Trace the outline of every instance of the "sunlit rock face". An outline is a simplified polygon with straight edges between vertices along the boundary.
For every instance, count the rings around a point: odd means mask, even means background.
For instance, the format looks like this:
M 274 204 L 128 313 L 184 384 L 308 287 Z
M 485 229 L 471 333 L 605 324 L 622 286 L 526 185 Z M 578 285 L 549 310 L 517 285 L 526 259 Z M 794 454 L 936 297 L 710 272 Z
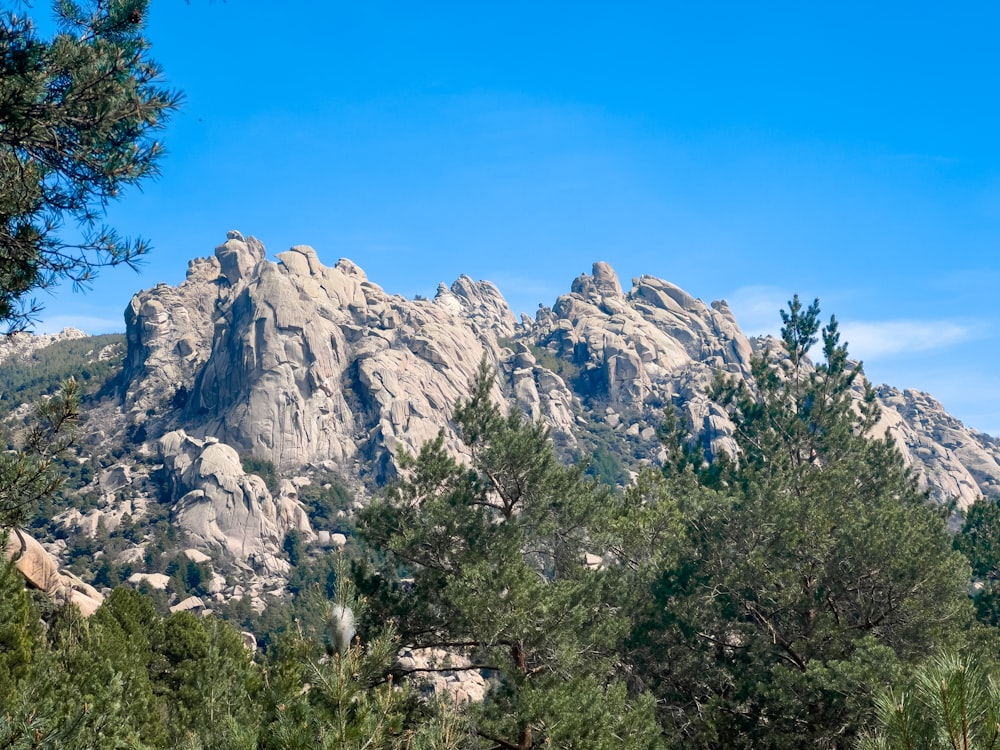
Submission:
M 889 432 L 918 476 L 923 486 L 938 500 L 955 499 L 959 508 L 964 509 L 982 494 L 988 497 L 1000 497 L 1000 441 L 993 437 L 970 430 L 948 412 L 929 394 L 910 389 L 901 391 L 884 385 L 877 388 L 878 397 L 883 408 L 881 421 L 874 431 L 879 435 Z
M 25 531 L 15 531 L 6 537 L 5 559 L 14 561 L 15 566 L 24 578 L 27 586 L 41 591 L 56 601 L 76 605 L 84 616 L 90 616 L 103 603 L 103 595 L 71 573 L 60 569 L 58 560 L 52 555 L 35 539 Z
M 259 475 L 246 474 L 235 450 L 213 438 L 203 440 L 189 436 L 182 430 L 175 430 L 160 439 L 159 450 L 172 497 L 176 498 L 172 511 L 172 521 L 197 548 L 221 550 L 227 557 L 245 563 L 255 570 L 270 574 L 286 574 L 290 568 L 280 552 L 287 531 L 296 530 L 308 541 L 314 537 L 308 518 L 296 500 L 293 487 L 274 498 Z
M 232 231 L 212 257 L 192 260 L 185 281 L 176 287 L 161 285 L 137 294 L 126 311 L 128 346 L 122 404 L 129 427 L 141 440 L 155 440 L 176 428 L 197 439 L 215 438 L 239 454 L 267 460 L 286 472 L 310 465 L 333 465 L 345 474 L 381 483 L 396 475 L 401 451 L 414 451 L 443 430 L 446 446 L 459 458 L 463 451 L 450 416 L 484 359 L 500 374 L 493 395 L 504 410 L 517 409 L 548 425 L 561 453 L 568 458 L 589 458 L 586 436 L 597 424 L 605 438 L 630 440 L 630 452 L 653 463 L 664 456 L 654 430 L 667 406 L 677 408 L 711 453 L 733 452 L 732 425 L 723 409 L 708 399 L 705 390 L 717 372 L 748 379 L 754 349 L 724 300 L 707 304 L 666 281 L 649 276 L 637 277 L 626 290 L 610 265 L 598 262 L 550 306 L 518 322 L 495 285 L 462 276 L 450 286 L 441 283 L 433 300 L 409 299 L 386 292 L 349 259 L 326 267 L 310 246 L 295 246 L 269 261 L 260 241 Z M 961 506 L 1000 487 L 1000 450 L 993 440 L 965 429 L 927 395 L 882 388 L 883 421 L 933 497 L 957 497 Z
M 260 242 L 231 231 L 226 242 L 215 250 L 215 258 L 192 261 L 186 281 L 177 287 L 159 286 L 136 295 L 126 313 L 129 347 L 125 404 L 133 423 L 145 425 L 147 438 L 168 427 L 183 426 L 190 435 L 214 437 L 244 453 L 272 461 L 282 470 L 324 460 L 346 468 L 361 462 L 376 467 L 377 478 L 392 476 L 400 449 L 415 450 L 447 424 L 454 401 L 464 395 L 482 359 L 499 366 L 505 354 L 498 340 L 514 336 L 516 320 L 494 285 L 462 277 L 449 288 L 442 287 L 434 300 L 408 300 L 382 291 L 352 261 L 342 260 L 332 267 L 323 266 L 312 248 L 300 245 L 278 255 L 278 263 L 267 261 Z

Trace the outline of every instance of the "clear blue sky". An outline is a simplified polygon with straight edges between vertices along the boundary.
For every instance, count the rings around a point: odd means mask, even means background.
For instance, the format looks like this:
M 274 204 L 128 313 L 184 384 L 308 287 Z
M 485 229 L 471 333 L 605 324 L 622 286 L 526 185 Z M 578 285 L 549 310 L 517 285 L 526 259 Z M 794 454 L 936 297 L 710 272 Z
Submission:
M 778 328 L 777 310 L 796 291 L 840 318 L 853 355 L 863 358 L 872 380 L 929 391 L 970 426 L 1000 435 L 1000 246 L 1000 6 L 983 2 L 945 3 L 434 3 L 154 0 L 148 34 L 171 85 L 185 92 L 187 102 L 162 135 L 168 151 L 159 180 L 126 195 L 109 216 L 123 231 L 148 237 L 156 247 L 141 273 L 106 271 L 86 295 L 60 289 L 49 298 L 40 331 L 72 324 L 91 332 L 123 330 L 122 312 L 133 292 L 160 282 L 179 283 L 191 257 L 209 255 L 230 228 L 260 237 L 272 254 L 301 243 L 313 245 L 327 264 L 348 256 L 390 293 L 430 295 L 462 273 L 496 282 L 517 312 L 550 303 L 596 260 L 610 261 L 624 282 L 643 272 L 670 280 L 703 300 L 728 298 L 748 334 Z

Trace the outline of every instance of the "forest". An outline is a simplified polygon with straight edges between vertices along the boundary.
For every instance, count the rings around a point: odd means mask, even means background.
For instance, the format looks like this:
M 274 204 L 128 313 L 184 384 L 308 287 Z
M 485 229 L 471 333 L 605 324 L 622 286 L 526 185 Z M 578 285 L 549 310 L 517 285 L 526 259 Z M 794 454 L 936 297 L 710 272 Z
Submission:
M 878 410 L 860 367 L 849 359 L 833 318 L 821 328 L 818 303 L 805 306 L 795 297 L 783 315 L 782 348 L 754 359 L 755 387 L 719 375 L 712 392 L 735 419 L 738 454 L 707 461 L 672 414 L 665 414 L 661 435 L 669 457 L 662 469 L 647 468 L 622 492 L 587 474 L 585 464 L 561 464 L 544 427 L 515 411 L 505 415 L 489 397 L 496 374 L 484 363 L 468 396 L 453 407 L 466 453 L 457 461 L 434 439 L 404 461 L 403 478 L 359 512 L 346 551 L 299 558 L 290 606 L 268 611 L 260 650 L 248 649 L 239 628 L 253 626 L 253 613 L 166 614 L 162 602 L 127 587 L 117 587 L 90 619 L 28 591 L 10 563 L 0 578 L 0 743 L 3 747 L 384 748 L 992 747 L 998 738 L 996 581 L 1000 511 L 995 500 L 981 500 L 957 522 L 954 511 L 930 504 L 890 439 L 868 436 Z M 433 673 L 476 675 L 485 686 L 480 700 L 457 700 L 425 681 Z M 398 658 L 405 650 L 433 655 L 419 664 Z M 813 366 L 806 353 L 818 343 L 822 353 Z M 188 568 L 172 572 L 181 579 L 198 577 Z M 292 540 L 285 553 L 302 556 Z
M 294 567 L 287 604 L 256 613 L 235 602 L 207 616 L 167 609 L 164 595 L 120 585 L 127 571 L 99 568 L 93 580 L 112 590 L 91 617 L 27 588 L 13 561 L 0 566 L 0 748 L 487 750 L 665 748 L 988 748 L 1000 746 L 1000 603 L 1000 509 L 995 498 L 982 499 L 963 514 L 930 502 L 890 438 L 872 433 L 879 409 L 860 365 L 849 358 L 834 317 L 822 325 L 818 301 L 805 305 L 795 296 L 783 313 L 780 346 L 754 357 L 751 382 L 718 375 L 709 395 L 726 409 L 735 426 L 733 454 L 707 456 L 669 406 L 662 413 L 663 466 L 643 468 L 623 489 L 603 480 L 620 469 L 559 461 L 546 427 L 491 401 L 496 372 L 484 361 L 469 392 L 450 412 L 463 446 L 459 457 L 445 450 L 442 436 L 403 458 L 401 476 L 342 527 L 349 541 L 341 552 L 307 551 L 293 533 L 285 538 L 284 553 Z M 147 2 L 57 3 L 60 31 L 51 42 L 38 38 L 29 20 L 7 13 L 0 30 L 0 319 L 13 330 L 24 329 L 38 312 L 30 293 L 66 280 L 83 283 L 101 266 L 133 263 L 147 250 L 144 242 L 120 237 L 100 220 L 122 188 L 154 176 L 162 149 L 154 136 L 180 100 L 162 85 L 141 30 Z M 36 378 L 5 368 L 2 396 L 39 400 L 0 453 L 0 526 L 5 544 L 28 526 L 44 527 L 60 502 L 60 477 L 92 469 L 63 459 L 76 423 L 87 416 L 82 383 L 109 377 L 113 363 L 71 373 L 58 351 L 43 367 L 67 379 L 60 393 L 43 396 Z M 160 556 L 173 593 L 200 590 L 205 573 L 197 562 Z M 331 481 L 328 490 L 303 498 L 313 514 L 334 518 L 347 490 Z M 168 517 L 149 518 L 156 548 L 173 544 Z M 114 540 L 99 536 L 73 563 L 91 565 Z M 250 468 L 270 479 L 274 468 L 259 461 Z

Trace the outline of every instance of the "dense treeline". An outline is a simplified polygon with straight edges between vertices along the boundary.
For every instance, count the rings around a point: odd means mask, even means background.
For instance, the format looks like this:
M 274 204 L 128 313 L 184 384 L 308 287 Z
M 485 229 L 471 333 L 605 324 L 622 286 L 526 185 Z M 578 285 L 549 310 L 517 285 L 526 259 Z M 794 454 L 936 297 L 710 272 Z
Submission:
M 486 366 L 453 417 L 467 452 L 461 463 L 446 453 L 440 437 L 405 459 L 402 479 L 356 520 L 364 543 L 350 559 L 302 559 L 291 606 L 270 617 L 266 651 L 252 654 L 235 628 L 213 616 L 159 615 L 151 599 L 117 588 L 90 620 L 28 596 L 9 566 L 0 577 L 0 747 L 425 748 L 798 748 L 994 746 L 1000 695 L 991 680 L 998 645 L 994 583 L 1000 576 L 1000 512 L 993 501 L 975 505 L 957 536 L 949 533 L 943 511 L 930 505 L 890 440 L 866 438 L 878 408 L 838 337 L 835 319 L 820 331 L 818 305 L 803 307 L 796 297 L 784 317 L 782 351 L 763 353 L 753 364 L 753 384 L 719 378 L 712 394 L 733 416 L 738 454 L 706 462 L 666 414 L 667 463 L 662 470 L 645 470 L 623 494 L 557 460 L 546 430 L 517 413 L 503 415 L 489 397 L 493 375 Z M 445 670 L 482 674 L 489 684 L 484 701 L 458 704 L 419 691 L 423 677 Z M 440 655 L 419 665 L 394 658 L 403 647 Z M 822 360 L 813 367 L 805 353 L 821 340 Z

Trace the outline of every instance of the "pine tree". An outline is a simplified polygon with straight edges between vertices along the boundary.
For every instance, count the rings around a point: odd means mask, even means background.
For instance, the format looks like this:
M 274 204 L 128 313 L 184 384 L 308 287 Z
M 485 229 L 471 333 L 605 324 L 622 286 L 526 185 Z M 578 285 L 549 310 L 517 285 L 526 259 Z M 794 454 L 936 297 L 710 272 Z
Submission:
M 24 579 L 12 561 L 3 561 L 0 565 L 0 706 L 6 705 L 19 691 L 19 684 L 29 673 L 39 644 L 35 624 L 38 620 L 24 587 Z M 5 547 L 7 534 L 0 534 L 0 549 Z
M 39 309 L 29 297 L 33 290 L 48 288 L 62 280 L 84 285 L 101 265 L 132 264 L 148 249 L 145 241 L 122 238 L 114 229 L 101 224 L 107 205 L 125 188 L 155 174 L 162 147 L 152 136 L 179 102 L 178 96 L 159 85 L 160 70 L 147 54 L 149 46 L 142 33 L 149 0 L 92 1 L 84 3 L 61 1 L 53 4 L 59 32 L 50 40 L 40 39 L 29 17 L 9 13 L 0 18 L 0 319 L 14 329 L 24 328 Z
M 835 318 L 820 331 L 818 302 L 804 308 L 796 297 L 783 315 L 782 352 L 765 352 L 752 362 L 753 382 L 718 379 L 712 395 L 731 410 L 738 452 L 699 476 L 712 492 L 686 502 L 688 550 L 676 567 L 663 570 L 646 618 L 633 634 L 634 657 L 649 684 L 656 684 L 671 724 L 687 744 L 738 747 L 846 746 L 868 716 L 872 686 L 894 676 L 899 664 L 912 663 L 940 647 L 956 644 L 969 621 L 967 564 L 954 551 L 941 514 L 930 506 L 889 438 L 866 437 L 878 414 L 874 396 L 840 342 Z M 814 366 L 806 357 L 811 346 L 821 340 L 823 359 Z
M 995 627 L 1000 624 L 1000 504 L 996 498 L 980 498 L 966 510 L 962 528 L 955 538 L 955 548 L 965 555 L 972 568 L 974 603 L 979 621 Z
M 495 682 L 484 704 L 473 710 L 476 731 L 486 747 L 653 748 L 660 742 L 650 700 L 628 696 L 616 675 L 615 643 L 626 633 L 627 622 L 608 594 L 616 575 L 609 570 L 592 570 L 583 563 L 592 546 L 603 552 L 604 543 L 597 539 L 608 527 L 609 490 L 585 479 L 581 467 L 565 467 L 558 462 L 546 429 L 515 412 L 503 416 L 492 399 L 494 373 L 483 363 L 467 400 L 458 402 L 453 416 L 465 447 L 467 464 L 448 456 L 441 436 L 422 447 L 418 455 L 401 460 L 404 477 L 385 500 L 371 504 L 360 516 L 360 529 L 372 545 L 390 552 L 413 575 L 413 590 L 394 598 L 383 612 L 397 615 L 403 644 L 414 647 L 452 649 L 468 656 L 473 669 L 487 672 Z
M 975 660 L 967 656 L 940 655 L 921 665 L 907 682 L 905 690 L 883 690 L 876 699 L 877 722 L 875 727 L 864 733 L 858 745 L 859 750 L 993 750 L 1000 747 L 1000 688 L 993 676 Z

